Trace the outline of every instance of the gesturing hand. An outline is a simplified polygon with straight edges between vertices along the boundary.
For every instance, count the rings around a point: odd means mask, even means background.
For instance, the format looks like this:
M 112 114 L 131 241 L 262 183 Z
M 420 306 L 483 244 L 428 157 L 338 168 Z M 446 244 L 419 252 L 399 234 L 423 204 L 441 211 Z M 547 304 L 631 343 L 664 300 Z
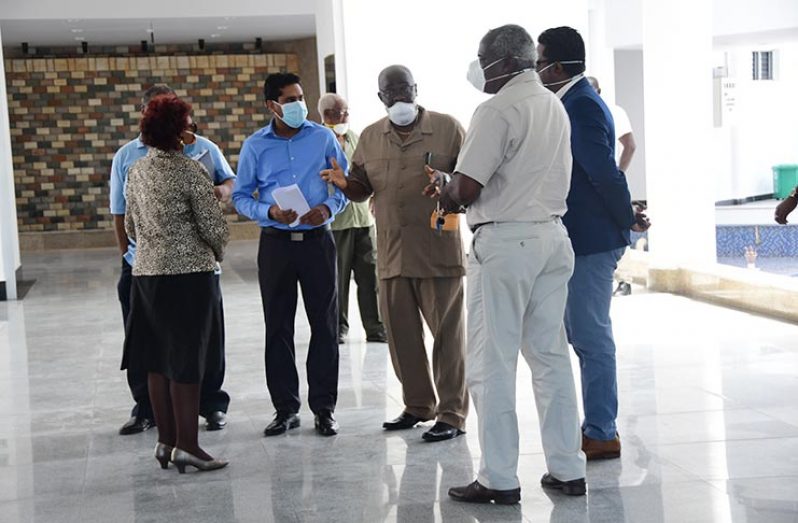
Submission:
M 339 165 L 334 157 L 330 157 L 330 161 L 332 168 L 322 170 L 320 173 L 321 178 L 326 182 L 333 184 L 342 190 L 349 186 L 344 172 Z
M 225 203 L 229 202 L 231 197 L 232 191 L 229 186 L 224 184 L 214 186 L 214 194 L 217 200 L 221 202 Z
M 436 198 L 440 195 L 441 189 L 441 179 L 443 174 L 427 165 L 425 165 L 424 168 L 430 182 L 423 190 L 422 194 L 431 198 Z
M 645 207 L 640 205 L 634 204 L 635 223 L 632 225 L 631 230 L 638 232 L 644 232 L 650 228 L 651 224 L 650 220 L 645 213 Z
M 792 197 L 788 197 L 783 200 L 776 208 L 774 218 L 777 223 L 782 224 L 787 224 L 787 218 L 789 214 L 795 210 L 798 205 L 798 199 Z
M 323 224 L 330 216 L 330 212 L 326 205 L 322 204 L 313 208 L 299 219 L 301 224 L 310 225 L 315 227 Z
M 282 210 L 276 205 L 272 205 L 269 210 L 268 214 L 270 218 L 280 223 L 284 224 L 289 225 L 294 222 L 297 218 L 297 213 L 290 209 L 286 210 Z

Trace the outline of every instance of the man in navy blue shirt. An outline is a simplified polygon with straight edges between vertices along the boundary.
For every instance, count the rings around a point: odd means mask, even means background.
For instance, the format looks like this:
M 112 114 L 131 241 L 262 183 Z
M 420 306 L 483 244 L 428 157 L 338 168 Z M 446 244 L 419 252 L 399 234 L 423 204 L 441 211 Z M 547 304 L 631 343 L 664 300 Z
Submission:
M 233 198 L 238 213 L 258 222 L 262 228 L 258 256 L 258 273 L 266 327 L 265 358 L 267 384 L 276 413 L 274 420 L 264 430 L 264 436 L 273 436 L 299 426 L 299 386 L 295 360 L 294 325 L 297 302 L 297 282 L 301 287 L 311 332 L 307 358 L 308 403 L 315 416 L 315 427 L 320 434 L 330 436 L 337 433 L 338 425 L 333 416 L 337 398 L 338 371 L 336 253 L 330 222 L 348 203 L 340 189 L 324 182 L 318 174 L 323 170 L 340 165 L 346 172 L 347 160 L 333 133 L 323 126 L 307 120 L 307 110 L 299 77 L 289 72 L 268 75 L 264 87 L 266 107 L 275 115 L 270 124 L 254 133 L 245 141 L 241 150 Z M 311 209 L 300 217 L 294 209 L 279 207 L 273 195 L 275 189 L 297 185 Z
M 614 157 L 615 132 L 613 120 L 608 108 L 585 78 L 585 46 L 580 34 L 569 26 L 545 30 L 539 38 L 536 68 L 543 83 L 561 99 L 570 119 L 573 162 L 571 184 L 563 222 L 570 236 L 575 256 L 574 274 L 569 282 L 565 319 L 568 338 L 580 360 L 583 402 L 585 417 L 582 424 L 583 440 L 582 448 L 588 460 L 620 457 L 621 445 L 617 432 L 616 421 L 618 408 L 615 348 L 610 316 L 613 276 L 617 263 L 630 241 L 630 229 L 643 230 L 647 227 L 645 215 L 634 212 L 625 175 L 619 170 Z

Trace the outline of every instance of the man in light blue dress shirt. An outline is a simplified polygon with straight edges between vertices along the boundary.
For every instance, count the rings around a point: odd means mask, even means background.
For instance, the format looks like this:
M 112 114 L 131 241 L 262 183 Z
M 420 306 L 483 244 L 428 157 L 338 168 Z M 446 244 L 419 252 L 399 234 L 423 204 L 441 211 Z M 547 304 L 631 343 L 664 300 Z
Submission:
M 340 165 L 346 171 L 347 159 L 334 134 L 323 126 L 306 119 L 307 111 L 299 77 L 288 72 L 268 75 L 264 87 L 266 106 L 275 116 L 269 125 L 257 131 L 246 140 L 241 150 L 233 199 L 239 213 L 257 222 L 262 227 L 258 257 L 258 272 L 266 327 L 265 360 L 267 384 L 276 413 L 274 421 L 265 428 L 264 436 L 273 436 L 299 426 L 299 386 L 295 360 L 294 325 L 298 295 L 297 284 L 302 288 L 303 299 L 311 330 L 307 359 L 308 403 L 315 416 L 315 428 L 321 435 L 330 436 L 337 433 L 338 425 L 333 416 L 337 398 L 338 370 L 338 330 L 336 248 L 329 224 L 346 205 L 347 200 L 340 190 L 320 179 L 320 171 Z M 282 209 L 276 203 L 273 193 L 277 188 L 297 185 L 311 209 L 300 217 L 294 209 Z
M 119 148 L 113 159 L 110 180 L 110 211 L 113 216 L 116 239 L 122 255 L 122 269 L 117 288 L 125 325 L 130 309 L 131 270 L 135 259 L 136 243 L 127 237 L 124 227 L 124 217 L 126 209 L 125 185 L 129 168 L 139 159 L 146 155 L 148 149 L 138 137 Z M 210 351 L 201 390 L 200 412 L 207 422 L 206 427 L 210 430 L 221 430 L 226 424 L 226 414 L 230 399 L 228 394 L 221 389 L 225 372 L 224 341 L 224 326 L 222 321 L 220 347 Z M 183 140 L 193 139 L 192 143 L 186 143 L 183 153 L 203 164 L 214 182 L 216 197 L 222 201 L 229 201 L 235 179 L 235 175 L 216 144 L 204 137 L 187 132 Z M 134 371 L 127 369 L 127 380 L 135 402 L 130 418 L 120 429 L 120 435 L 138 434 L 154 425 L 153 416 L 148 394 L 146 373 Z M 160 84 L 149 88 L 142 96 L 142 110 L 154 96 L 175 93 L 169 86 Z M 223 305 L 221 301 L 218 306 L 222 309 Z

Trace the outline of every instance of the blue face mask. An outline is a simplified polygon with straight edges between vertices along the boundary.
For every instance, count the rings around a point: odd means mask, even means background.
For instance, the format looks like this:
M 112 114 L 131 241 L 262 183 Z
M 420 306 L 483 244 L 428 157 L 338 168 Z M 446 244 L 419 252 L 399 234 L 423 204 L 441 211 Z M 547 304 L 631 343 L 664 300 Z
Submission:
M 308 114 L 306 103 L 302 100 L 283 104 L 279 104 L 283 113 L 282 117 L 275 115 L 287 125 L 292 128 L 299 128 L 305 120 Z

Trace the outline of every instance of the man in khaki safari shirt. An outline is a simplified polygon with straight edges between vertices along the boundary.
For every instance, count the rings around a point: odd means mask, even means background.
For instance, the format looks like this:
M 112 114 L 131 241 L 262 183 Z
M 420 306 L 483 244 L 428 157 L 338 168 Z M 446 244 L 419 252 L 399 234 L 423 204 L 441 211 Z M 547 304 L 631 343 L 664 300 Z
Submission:
M 435 419 L 437 423 L 422 436 L 425 441 L 442 441 L 462 435 L 468 408 L 468 397 L 464 376 L 464 298 L 463 294 L 464 258 L 461 237 L 456 220 L 447 220 L 441 231 L 436 230 L 434 217 L 436 202 L 422 194 L 429 181 L 424 165 L 449 172 L 454 167 L 465 134 L 461 125 L 451 116 L 426 110 L 415 103 L 417 88 L 411 72 L 404 66 L 395 65 L 384 69 L 379 76 L 379 96 L 389 115 L 363 130 L 353 157 L 349 178 L 338 167 L 322 171 L 322 177 L 338 186 L 351 201 L 363 201 L 373 194 L 376 217 L 380 308 L 386 325 L 393 366 L 403 388 L 404 410 L 399 417 L 382 425 L 387 430 L 409 429 L 420 422 Z M 425 350 L 422 314 L 434 337 L 431 375 Z

